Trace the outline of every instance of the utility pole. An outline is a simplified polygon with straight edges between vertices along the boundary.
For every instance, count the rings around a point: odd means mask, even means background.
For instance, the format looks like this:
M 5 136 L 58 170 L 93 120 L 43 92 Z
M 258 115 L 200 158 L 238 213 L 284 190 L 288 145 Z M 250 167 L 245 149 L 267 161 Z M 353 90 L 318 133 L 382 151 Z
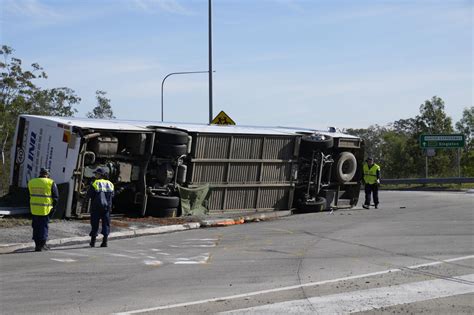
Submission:
M 211 124 L 213 117 L 213 88 L 212 90 L 213 85 L 212 78 L 213 80 L 212 55 L 212 6 L 211 4 L 212 0 L 208 0 L 208 16 L 209 40 L 208 38 L 209 46 L 209 99 L 209 124 Z

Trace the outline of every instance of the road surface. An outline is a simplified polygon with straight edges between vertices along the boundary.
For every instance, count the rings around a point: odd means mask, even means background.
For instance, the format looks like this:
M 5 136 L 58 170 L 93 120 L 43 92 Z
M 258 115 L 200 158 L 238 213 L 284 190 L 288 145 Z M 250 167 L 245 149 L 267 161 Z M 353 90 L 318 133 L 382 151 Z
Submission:
M 89 248 L 82 245 L 63 247 L 40 253 L 30 252 L 4 255 L 0 256 L 1 298 L 2 314 L 182 314 L 209 313 L 242 314 L 322 314 L 437 313 L 441 314 L 472 313 L 474 309 L 474 194 L 455 192 L 394 192 L 382 191 L 380 209 L 360 209 L 296 215 L 277 220 L 226 227 L 201 229 L 139 238 L 112 241 L 109 248 Z

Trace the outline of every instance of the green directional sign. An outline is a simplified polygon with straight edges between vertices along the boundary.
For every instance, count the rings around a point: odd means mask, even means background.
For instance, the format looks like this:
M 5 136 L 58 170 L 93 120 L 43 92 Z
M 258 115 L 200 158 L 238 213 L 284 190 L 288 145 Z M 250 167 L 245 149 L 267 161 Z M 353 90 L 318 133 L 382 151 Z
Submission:
M 464 147 L 465 143 L 465 138 L 463 134 L 425 134 L 420 136 L 420 147 L 428 149 L 429 148 L 443 148 L 447 149 L 452 148 L 460 148 Z

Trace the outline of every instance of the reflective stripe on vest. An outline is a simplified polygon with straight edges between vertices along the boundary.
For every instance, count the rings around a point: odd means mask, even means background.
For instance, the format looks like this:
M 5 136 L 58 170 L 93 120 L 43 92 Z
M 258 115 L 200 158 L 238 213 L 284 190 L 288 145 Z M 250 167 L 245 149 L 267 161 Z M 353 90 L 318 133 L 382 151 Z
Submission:
M 54 182 L 51 178 L 34 178 L 29 181 L 28 186 L 29 191 L 30 195 L 30 209 L 32 214 L 35 215 L 44 216 L 48 215 L 53 207 L 53 201 L 51 193 Z
M 108 180 L 102 179 L 98 179 L 94 181 L 92 185 L 95 191 L 100 192 L 113 192 L 114 190 L 114 185 Z
M 363 166 L 364 178 L 364 182 L 368 184 L 375 184 L 377 181 L 377 171 L 380 170 L 380 166 L 374 163 L 370 169 L 367 163 L 366 162 Z

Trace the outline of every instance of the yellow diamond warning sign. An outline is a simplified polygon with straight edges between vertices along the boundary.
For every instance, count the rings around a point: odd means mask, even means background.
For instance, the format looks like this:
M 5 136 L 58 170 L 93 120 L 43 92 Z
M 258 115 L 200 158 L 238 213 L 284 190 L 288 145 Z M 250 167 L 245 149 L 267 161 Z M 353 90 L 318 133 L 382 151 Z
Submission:
M 222 125 L 236 125 L 236 123 L 223 111 L 222 111 L 212 120 L 211 124 Z

